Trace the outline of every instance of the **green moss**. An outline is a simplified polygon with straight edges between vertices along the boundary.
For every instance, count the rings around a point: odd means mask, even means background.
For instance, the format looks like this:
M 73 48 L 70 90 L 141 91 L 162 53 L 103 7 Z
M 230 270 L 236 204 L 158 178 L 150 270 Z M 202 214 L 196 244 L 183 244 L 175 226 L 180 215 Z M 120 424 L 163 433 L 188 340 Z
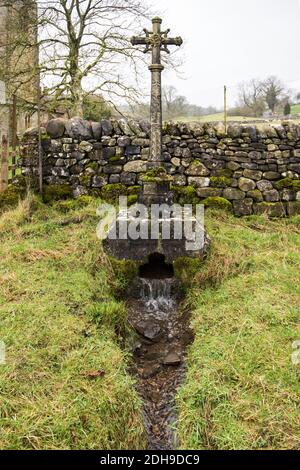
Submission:
M 54 205 L 55 209 L 66 213 L 70 211 L 80 209 L 84 207 L 89 206 L 94 201 L 93 197 L 89 196 L 82 196 L 77 199 L 72 199 L 64 201 L 57 201 Z
M 120 157 L 118 156 L 112 156 L 109 158 L 109 162 L 113 164 L 115 163 L 115 164 L 120 162 Z
M 148 182 L 170 181 L 172 180 L 172 176 L 168 175 L 164 167 L 160 167 L 158 168 L 154 168 L 150 170 L 149 170 L 142 176 L 143 181 Z
M 110 257 L 109 259 L 114 273 L 114 286 L 115 292 L 119 295 L 124 295 L 132 283 L 134 279 L 138 277 L 139 268 L 137 263 L 131 260 L 118 260 L 114 258 Z
M 99 166 L 98 163 L 94 162 L 90 163 L 85 167 L 88 168 L 89 168 L 95 171 L 96 173 L 97 171 Z
M 106 201 L 114 203 L 118 202 L 118 198 L 121 196 L 126 196 L 127 194 L 127 187 L 124 185 L 120 183 L 116 184 L 109 184 L 103 187 L 102 190 L 102 196 Z
M 293 184 L 293 179 L 289 178 L 285 178 L 281 180 L 274 183 L 274 187 L 278 190 L 284 189 L 287 188 L 291 188 Z
M 300 191 L 300 180 L 293 180 L 292 189 L 295 191 Z
M 91 175 L 86 175 L 84 174 L 79 177 L 80 184 L 84 186 L 89 187 L 91 184 Z
M 64 200 L 68 199 L 73 198 L 73 194 L 71 186 L 65 184 L 63 185 L 54 184 L 56 185 L 45 185 L 43 191 L 43 196 L 44 202 L 48 203 L 54 201 Z
M 130 195 L 138 195 L 142 190 L 142 186 L 135 185 L 137 186 L 129 186 L 127 189 L 127 194 Z
M 195 188 L 192 186 L 179 187 L 177 186 L 172 186 L 171 189 L 174 193 L 176 202 L 180 204 L 192 204 L 194 205 L 199 203 L 200 201 L 199 197 L 197 196 L 197 192 Z
M 180 280 L 184 290 L 188 289 L 192 285 L 194 277 L 200 270 L 203 265 L 203 261 L 198 258 L 181 257 L 174 261 L 173 265 L 174 267 L 174 273 L 176 278 Z
M 9 185 L 6 190 L 0 193 L 0 211 L 9 208 L 14 207 L 18 204 L 19 200 L 23 198 L 24 197 L 26 193 L 26 189 L 19 186 L 11 185 Z
M 138 195 L 129 195 L 128 197 L 128 201 L 127 201 L 129 206 L 136 204 L 138 200 Z
M 225 169 L 221 169 L 216 171 L 217 176 L 222 177 L 230 178 L 232 177 L 234 172 L 231 170 L 227 168 Z
M 254 199 L 256 202 L 260 202 L 263 201 L 263 197 L 261 191 L 257 189 L 253 190 L 252 190 L 247 193 L 249 197 Z
M 232 182 L 231 178 L 225 177 L 226 176 L 221 176 L 219 177 L 211 177 L 210 180 L 210 185 L 211 187 L 220 188 L 225 188 L 231 186 L 231 182 Z
M 232 206 L 231 202 L 224 198 L 220 197 L 210 197 L 202 201 L 202 203 L 206 208 L 210 207 L 213 208 L 217 208 L 230 211 L 232 210 Z

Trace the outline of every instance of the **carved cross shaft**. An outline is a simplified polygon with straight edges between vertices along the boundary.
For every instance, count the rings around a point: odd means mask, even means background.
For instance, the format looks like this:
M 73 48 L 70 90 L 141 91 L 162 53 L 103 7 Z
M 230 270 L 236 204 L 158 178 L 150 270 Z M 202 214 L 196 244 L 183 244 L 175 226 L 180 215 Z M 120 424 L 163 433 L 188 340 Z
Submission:
M 162 31 L 161 30 L 162 19 L 156 17 L 152 20 L 153 26 L 153 31 L 151 32 L 146 29 L 144 29 L 146 36 L 142 37 L 133 37 L 131 40 L 132 45 L 145 45 L 146 47 L 144 51 L 146 53 L 152 50 L 152 63 L 149 67 L 152 76 L 151 91 L 151 107 L 150 111 L 151 117 L 151 143 L 150 160 L 148 166 L 150 168 L 163 166 L 164 160 L 162 154 L 162 93 L 161 74 L 165 67 L 161 63 L 161 51 L 170 52 L 168 46 L 172 45 L 181 46 L 183 42 L 182 37 L 172 38 L 167 37 L 170 30 Z

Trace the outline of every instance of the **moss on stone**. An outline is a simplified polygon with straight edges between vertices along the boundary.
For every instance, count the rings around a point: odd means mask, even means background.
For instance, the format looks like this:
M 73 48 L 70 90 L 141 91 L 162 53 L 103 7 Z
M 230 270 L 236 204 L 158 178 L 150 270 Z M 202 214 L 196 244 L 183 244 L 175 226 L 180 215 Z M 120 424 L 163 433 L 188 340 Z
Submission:
M 229 178 L 225 176 L 221 176 L 217 177 L 211 177 L 210 180 L 210 186 L 216 188 L 226 188 L 231 186 L 231 182 L 232 182 L 231 178 Z
M 172 181 L 172 176 L 168 175 L 164 167 L 160 167 L 158 168 L 154 168 L 150 170 L 147 171 L 142 177 L 143 181 L 146 182 L 157 182 Z
M 175 260 L 173 264 L 174 268 L 174 274 L 176 278 L 180 280 L 184 290 L 188 289 L 192 285 L 194 277 L 200 270 L 203 265 L 203 261 L 198 258 L 194 258 L 182 257 Z
M 274 187 L 278 190 L 279 190 L 287 188 L 292 188 L 293 183 L 293 179 L 289 178 L 285 178 L 281 180 L 280 180 L 275 183 L 274 182 Z
M 232 206 L 231 202 L 224 198 L 220 197 L 210 197 L 202 201 L 202 204 L 207 208 L 216 208 L 225 210 L 230 211 L 232 211 Z
M 133 195 L 138 195 L 142 190 L 142 186 L 134 185 L 136 186 L 131 186 L 127 187 L 127 192 L 128 196 Z
M 97 171 L 99 167 L 98 163 L 94 162 L 90 163 L 85 167 L 91 169 L 96 172 L 97 172 Z
M 171 189 L 174 192 L 175 196 L 176 202 L 180 204 L 194 204 L 192 205 L 198 204 L 200 200 L 198 196 L 197 197 L 197 193 L 196 189 L 192 186 L 179 187 L 177 186 L 172 186 Z
M 75 210 L 88 206 L 93 202 L 94 198 L 90 196 L 82 196 L 76 199 L 71 199 L 64 201 L 58 201 L 54 204 L 55 208 L 56 208 L 61 211 L 66 213 Z
M 280 180 L 275 183 L 274 182 L 274 187 L 278 190 L 286 189 L 290 189 L 296 191 L 300 191 L 300 180 L 296 180 L 291 178 L 285 178 L 281 180 Z
M 64 184 L 62 185 L 56 184 L 52 185 L 45 185 L 43 191 L 43 198 L 45 203 L 49 203 L 53 201 L 66 200 L 72 198 L 73 198 L 73 192 L 71 186 Z
M 120 183 L 116 183 L 118 184 L 111 184 L 105 185 L 102 189 L 101 193 L 103 198 L 108 202 L 114 203 L 118 202 L 118 198 L 121 196 L 126 196 L 127 194 L 127 187 Z
M 6 209 L 14 207 L 18 204 L 19 200 L 23 198 L 24 197 L 26 193 L 26 189 L 16 185 L 9 185 L 6 190 L 5 190 L 0 193 L 0 211 L 6 210 Z
M 129 195 L 128 198 L 128 205 L 130 206 L 137 203 L 138 199 L 138 195 L 131 194 L 133 195 Z
M 293 180 L 292 189 L 295 191 L 300 191 L 300 180 Z
M 120 156 L 112 156 L 109 158 L 109 162 L 112 164 L 115 164 L 120 162 Z
M 84 174 L 80 176 L 79 179 L 81 185 L 88 187 L 91 185 L 91 175 L 86 175 Z
M 230 178 L 232 177 L 234 172 L 228 168 L 224 168 L 226 169 L 221 169 L 216 171 L 217 176 L 222 177 Z
M 139 267 L 137 263 L 131 260 L 118 260 L 112 257 L 109 257 L 110 263 L 114 272 L 114 277 L 115 283 L 114 287 L 117 294 L 122 295 L 125 293 L 132 284 L 132 283 L 138 276 L 139 271 Z

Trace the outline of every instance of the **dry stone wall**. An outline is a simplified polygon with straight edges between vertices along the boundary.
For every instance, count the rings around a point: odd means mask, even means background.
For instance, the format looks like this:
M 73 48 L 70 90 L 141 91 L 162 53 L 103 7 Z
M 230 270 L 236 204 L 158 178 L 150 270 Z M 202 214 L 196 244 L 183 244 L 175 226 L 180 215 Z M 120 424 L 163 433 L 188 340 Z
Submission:
M 252 126 L 230 125 L 226 136 L 223 124 L 179 123 L 168 123 L 164 125 L 163 150 L 167 172 L 173 176 L 173 186 L 180 202 L 202 202 L 206 205 L 231 207 L 237 216 L 266 213 L 275 217 L 291 216 L 300 213 L 300 127 L 289 123 L 276 126 Z M 74 118 L 67 121 L 60 119 L 51 120 L 43 131 L 44 181 L 47 187 L 69 187 L 75 197 L 87 194 L 103 194 L 116 190 L 130 192 L 134 187 L 138 190 L 150 154 L 149 125 L 147 121 L 104 120 L 99 123 L 93 123 Z M 20 162 L 23 174 L 32 177 L 38 175 L 37 154 L 37 132 L 33 128 L 24 135 L 23 146 L 24 150 Z

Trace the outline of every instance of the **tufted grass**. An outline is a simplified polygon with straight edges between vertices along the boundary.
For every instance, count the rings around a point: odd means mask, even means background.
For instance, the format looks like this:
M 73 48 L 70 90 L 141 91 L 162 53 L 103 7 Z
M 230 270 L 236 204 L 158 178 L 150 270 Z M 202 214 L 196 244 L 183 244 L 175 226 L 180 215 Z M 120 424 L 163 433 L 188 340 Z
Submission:
M 300 366 L 293 366 L 291 359 L 293 342 L 300 339 L 300 217 L 270 221 L 262 217 L 254 216 L 242 219 L 236 219 L 228 213 L 209 211 L 206 218 L 207 227 L 213 239 L 212 251 L 202 270 L 196 274 L 193 287 L 188 300 L 192 310 L 192 324 L 195 334 L 195 341 L 189 350 L 187 378 L 177 397 L 179 416 L 178 432 L 182 449 L 300 449 Z
M 95 230 L 98 221 L 95 217 L 96 201 L 86 206 L 71 204 L 69 210 L 65 203 L 48 206 L 41 204 L 39 200 L 30 196 L 15 209 L 4 213 L 0 219 L 0 339 L 6 343 L 6 365 L 0 365 L 0 449 L 136 449 L 145 447 L 145 442 L 140 402 L 134 390 L 132 380 L 127 373 L 129 354 L 119 346 L 126 327 L 126 314 L 123 304 L 114 298 L 112 286 L 112 269 L 96 237 Z

